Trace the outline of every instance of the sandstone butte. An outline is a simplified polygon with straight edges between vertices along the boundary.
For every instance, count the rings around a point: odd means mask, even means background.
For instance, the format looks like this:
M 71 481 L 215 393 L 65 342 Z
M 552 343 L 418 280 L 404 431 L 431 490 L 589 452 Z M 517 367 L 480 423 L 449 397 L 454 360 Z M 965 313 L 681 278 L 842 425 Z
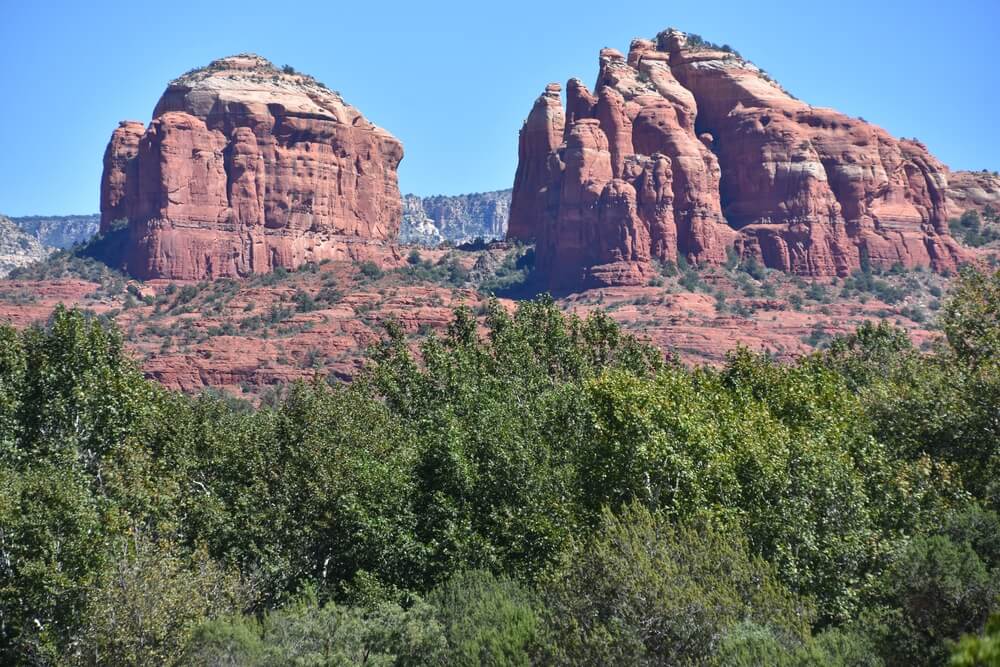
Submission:
M 171 82 L 157 104 L 148 128 L 138 121 L 123 121 L 112 135 L 105 154 L 101 190 L 101 231 L 107 233 L 121 221 L 128 221 L 123 262 L 128 271 L 137 278 L 203 279 L 243 276 L 325 259 L 359 259 L 386 251 L 385 242 L 397 237 L 402 205 L 395 172 L 404 152 L 397 138 L 365 119 L 360 112 L 310 76 L 275 66 L 257 55 L 244 54 L 216 60 Z
M 653 272 L 653 260 L 673 261 L 681 257 L 694 264 L 719 264 L 734 250 L 741 258 L 755 257 L 766 266 L 804 276 L 846 276 L 866 259 L 875 267 L 927 266 L 941 272 L 954 270 L 967 256 L 947 232 L 949 171 L 916 140 L 896 139 L 879 127 L 829 109 L 813 107 L 793 97 L 763 71 L 730 50 L 708 46 L 670 28 L 653 40 L 634 39 L 627 57 L 613 49 L 602 49 L 595 93 L 575 78 L 568 81 L 564 108 L 559 84 L 550 84 L 535 103 L 521 131 L 508 237 L 536 242 L 536 266 L 543 284 L 553 289 L 644 284 Z

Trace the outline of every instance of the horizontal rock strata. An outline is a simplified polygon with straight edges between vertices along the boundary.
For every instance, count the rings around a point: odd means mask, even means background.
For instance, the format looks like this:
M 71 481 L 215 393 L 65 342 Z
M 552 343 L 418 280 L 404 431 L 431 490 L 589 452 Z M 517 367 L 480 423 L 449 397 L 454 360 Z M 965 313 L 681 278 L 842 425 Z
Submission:
M 101 232 L 109 232 L 118 220 L 128 222 L 128 238 L 125 265 L 138 278 L 203 279 L 266 272 L 278 267 L 292 268 L 308 261 L 354 257 L 359 247 L 394 239 L 399 229 L 401 206 L 396 171 L 403 154 L 401 142 L 365 119 L 358 111 L 320 83 L 287 67 L 280 70 L 259 56 L 243 55 L 220 59 L 171 82 L 156 106 L 150 126 L 126 120 L 114 131 L 105 153 L 101 192 Z

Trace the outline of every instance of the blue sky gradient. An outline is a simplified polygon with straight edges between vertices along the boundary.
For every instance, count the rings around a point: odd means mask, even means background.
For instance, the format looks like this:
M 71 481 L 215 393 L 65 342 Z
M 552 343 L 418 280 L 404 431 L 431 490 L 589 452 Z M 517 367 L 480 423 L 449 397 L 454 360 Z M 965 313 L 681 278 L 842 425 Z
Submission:
M 801 99 L 873 121 L 897 136 L 918 137 L 952 169 L 1000 169 L 1000 134 L 997 130 L 1000 84 L 995 50 L 1000 39 L 1000 0 L 840 0 L 836 2 L 713 2 L 705 1 L 555 2 L 510 0 L 503 2 L 274 2 L 208 3 L 177 0 L 168 3 L 56 2 L 0 1 L 0 211 L 9 215 L 86 213 L 98 211 L 101 158 L 109 136 L 121 118 L 147 121 L 167 81 L 191 68 L 232 53 L 251 51 L 313 75 L 403 141 L 406 154 L 400 169 L 401 190 L 421 194 L 455 194 L 511 187 L 515 170 L 518 128 L 545 84 L 577 76 L 590 83 L 596 78 L 598 50 L 607 45 L 626 51 L 630 40 L 673 26 L 737 48 Z

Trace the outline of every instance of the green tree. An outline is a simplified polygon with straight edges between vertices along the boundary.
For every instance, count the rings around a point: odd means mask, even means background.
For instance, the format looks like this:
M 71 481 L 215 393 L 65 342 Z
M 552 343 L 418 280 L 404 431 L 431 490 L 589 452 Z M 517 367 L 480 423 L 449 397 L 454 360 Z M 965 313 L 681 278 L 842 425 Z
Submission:
M 942 316 L 942 323 L 949 345 L 958 359 L 975 367 L 992 364 L 995 368 L 1000 358 L 1000 270 L 991 274 L 981 272 L 973 268 L 964 268 L 946 304 Z
M 389 337 L 373 353 L 373 365 L 359 386 L 368 390 L 398 418 L 404 429 L 415 436 L 413 511 L 418 542 L 428 546 L 422 580 L 413 584 L 425 591 L 460 569 L 486 569 L 533 577 L 557 555 L 575 529 L 574 507 L 566 500 L 572 496 L 570 462 L 564 438 L 554 442 L 553 432 L 567 429 L 559 402 L 582 380 L 614 366 L 645 374 L 663 365 L 661 354 L 623 333 L 608 316 L 594 315 L 585 320 L 562 316 L 550 298 L 521 304 L 513 316 L 494 301 L 486 318 L 487 336 L 479 337 L 476 320 L 468 309 L 458 309 L 445 337 L 428 337 L 415 359 L 399 329 L 390 326 Z
M 189 555 L 166 543 L 152 543 L 143 535 L 135 534 L 115 547 L 115 553 L 102 577 L 89 588 L 82 630 L 72 644 L 71 655 L 75 662 L 94 665 L 106 664 L 123 665 L 177 664 L 195 626 L 213 616 L 240 611 L 250 598 L 237 574 L 223 570 L 203 553 Z
M 781 642 L 770 629 L 750 623 L 744 623 L 735 627 L 725 635 L 712 662 L 720 667 L 756 667 L 764 665 L 771 667 L 880 667 L 884 664 L 870 639 L 859 633 L 834 629 L 825 631 L 799 645 L 789 646 Z
M 313 593 L 308 591 L 292 604 L 266 614 L 261 621 L 239 616 L 207 622 L 196 630 L 186 652 L 183 665 L 236 665 L 258 667 L 294 664 L 327 667 L 364 664 L 376 666 L 441 664 L 445 642 L 440 625 L 434 620 L 432 607 L 418 600 L 407 610 L 393 603 L 383 603 L 370 609 L 332 604 L 321 605 Z
M 988 623 L 982 635 L 967 635 L 962 637 L 953 649 L 948 666 L 953 667 L 1000 667 L 1000 614 L 993 614 Z
M 852 616 L 865 577 L 877 566 L 886 546 L 876 539 L 879 520 L 872 499 L 888 491 L 867 480 L 871 472 L 878 469 L 883 453 L 867 434 L 860 404 L 838 375 L 813 364 L 786 367 L 743 352 L 733 357 L 724 372 L 666 369 L 649 381 L 615 370 L 587 383 L 583 397 L 570 397 L 579 411 L 562 418 L 577 427 L 566 434 L 566 449 L 572 448 L 579 509 L 587 525 L 604 504 L 614 508 L 635 499 L 679 518 L 705 512 L 742 523 L 754 551 L 777 564 L 783 580 L 797 591 L 817 596 L 824 617 L 842 619 Z M 891 490 L 898 480 L 884 473 L 878 477 Z
M 988 274 L 965 268 L 956 283 L 942 313 L 941 324 L 946 336 L 944 344 L 935 355 L 903 355 L 883 380 L 873 383 L 862 395 L 868 414 L 873 421 L 873 434 L 888 446 L 897 458 L 913 461 L 926 456 L 937 465 L 948 465 L 965 489 L 991 509 L 1000 509 L 1000 455 L 994 444 L 1000 440 L 1000 421 L 997 408 L 1000 403 L 1000 272 Z
M 750 554 L 747 543 L 737 528 L 700 522 L 672 524 L 663 513 L 653 513 L 635 503 L 617 515 L 604 511 L 600 528 L 593 538 L 576 542 L 566 567 L 545 587 L 550 638 L 543 663 L 587 665 L 630 664 L 710 664 L 727 632 L 747 620 L 771 630 L 781 645 L 796 645 L 807 639 L 809 625 L 814 617 L 810 604 L 789 592 L 778 580 L 772 566 Z
M 110 542 L 134 522 L 144 520 L 144 489 L 153 487 L 138 480 L 147 470 L 135 452 L 147 422 L 157 410 L 159 391 L 144 379 L 133 361 L 126 355 L 118 329 L 59 307 L 46 327 L 34 327 L 18 334 L 4 328 L 0 336 L 7 345 L 0 354 L 0 418 L 6 427 L 0 439 L 0 552 L 4 576 L 0 582 L 0 652 L 12 661 L 43 660 L 69 642 L 82 614 L 88 587 L 102 574 Z
M 436 588 L 427 598 L 427 602 L 436 608 L 436 618 L 442 623 L 448 647 L 441 664 L 459 666 L 496 665 L 530 665 L 540 632 L 540 621 L 537 603 L 530 592 L 512 580 L 505 577 L 497 578 L 488 572 L 471 571 L 458 574 Z
M 968 542 L 956 543 L 944 535 L 916 536 L 887 574 L 888 602 L 892 610 L 886 617 L 887 626 L 880 647 L 889 665 L 944 664 L 949 654 L 948 640 L 956 641 L 964 634 L 978 632 L 984 625 L 1000 594 L 1000 572 L 988 569 Z

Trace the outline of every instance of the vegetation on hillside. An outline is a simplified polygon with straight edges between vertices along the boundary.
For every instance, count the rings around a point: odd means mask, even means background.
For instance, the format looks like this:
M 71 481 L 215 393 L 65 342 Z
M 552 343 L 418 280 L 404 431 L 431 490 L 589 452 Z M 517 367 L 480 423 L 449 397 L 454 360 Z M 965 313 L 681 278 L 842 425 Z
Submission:
M 959 217 L 949 220 L 949 228 L 953 236 L 971 247 L 980 247 L 1000 240 L 1000 214 L 991 206 L 987 205 L 981 215 L 975 210 L 967 210 Z
M 995 664 L 1000 579 L 1000 276 L 966 271 L 940 311 L 941 343 L 929 353 L 915 349 L 904 332 L 882 322 L 830 341 L 828 349 L 787 365 L 740 350 L 721 368 L 686 368 L 622 331 L 606 314 L 567 318 L 547 299 L 522 303 L 514 314 L 493 303 L 482 329 L 469 309 L 457 309 L 446 333 L 428 336 L 416 353 L 393 324 L 370 354 L 366 372 L 351 385 L 296 384 L 270 406 L 255 409 L 209 396 L 186 397 L 147 381 L 125 353 L 121 332 L 79 312 L 59 309 L 45 328 L 0 329 L 0 662 L 7 664 L 113 664 L 276 665 L 399 664 L 980 665 Z M 433 271 L 414 256 L 412 271 Z

